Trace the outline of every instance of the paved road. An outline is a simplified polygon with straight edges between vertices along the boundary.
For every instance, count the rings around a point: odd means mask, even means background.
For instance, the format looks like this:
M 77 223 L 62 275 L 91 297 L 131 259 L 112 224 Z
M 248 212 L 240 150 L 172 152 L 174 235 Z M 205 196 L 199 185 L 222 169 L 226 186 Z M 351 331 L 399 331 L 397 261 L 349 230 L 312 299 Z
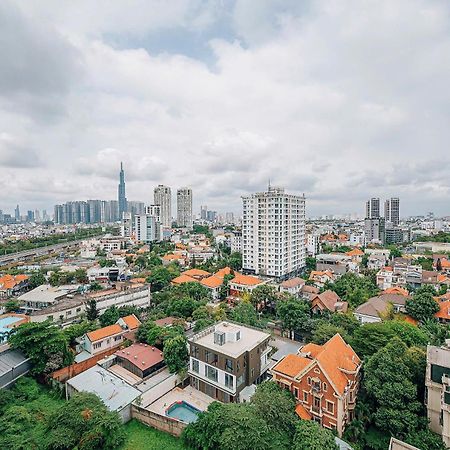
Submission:
M 97 236 L 91 236 L 78 240 L 70 241 L 62 243 L 37 248 L 9 254 L 0 256 L 0 266 L 2 266 L 21 261 L 24 261 L 53 253 L 57 251 L 66 249 L 79 244 L 83 241 L 90 238 L 99 237 Z

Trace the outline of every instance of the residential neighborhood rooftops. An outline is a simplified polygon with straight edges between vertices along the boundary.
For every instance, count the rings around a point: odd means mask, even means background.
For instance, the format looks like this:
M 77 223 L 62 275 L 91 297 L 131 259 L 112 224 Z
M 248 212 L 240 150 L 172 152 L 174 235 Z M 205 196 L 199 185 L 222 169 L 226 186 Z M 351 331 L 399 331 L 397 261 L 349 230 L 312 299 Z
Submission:
M 224 267 L 226 268 L 219 269 L 214 275 L 219 278 L 221 278 L 223 279 L 225 275 L 229 275 L 232 273 L 232 269 L 229 267 Z
M 189 276 L 184 273 L 179 276 L 175 278 L 171 281 L 172 284 L 177 285 L 190 282 L 199 282 L 196 279 Z
M 210 275 L 210 273 L 206 271 L 199 269 L 195 268 L 191 268 L 193 269 L 186 270 L 182 275 L 184 275 L 192 277 L 205 277 Z
M 79 286 L 75 285 L 51 286 L 50 284 L 46 284 L 37 287 L 34 289 L 21 295 L 18 300 L 22 302 L 54 303 L 59 299 L 69 294 L 76 292 Z
M 16 276 L 7 274 L 0 277 L 0 289 L 4 289 L 5 290 L 14 288 L 17 285 L 29 279 L 28 275 L 23 274 L 15 275 Z
M 137 317 L 133 314 L 121 318 L 125 323 L 128 329 L 131 330 L 137 329 L 141 324 L 141 323 Z
M 435 317 L 439 319 L 443 319 L 447 321 L 450 321 L 450 301 L 444 301 L 439 303 L 440 310 L 435 314 Z
M 116 352 L 115 355 L 121 358 L 125 359 L 129 361 L 133 364 L 138 367 L 143 371 L 150 368 L 164 360 L 162 352 L 158 349 L 149 345 L 140 343 L 141 344 L 134 344 L 130 346 Z
M 221 286 L 223 283 L 223 279 L 219 278 L 214 275 L 209 277 L 201 279 L 200 283 L 206 287 L 212 288 L 216 288 Z
M 181 319 L 178 318 L 169 316 L 164 318 L 155 320 L 155 323 L 156 325 L 161 327 L 173 325 L 174 322 Z

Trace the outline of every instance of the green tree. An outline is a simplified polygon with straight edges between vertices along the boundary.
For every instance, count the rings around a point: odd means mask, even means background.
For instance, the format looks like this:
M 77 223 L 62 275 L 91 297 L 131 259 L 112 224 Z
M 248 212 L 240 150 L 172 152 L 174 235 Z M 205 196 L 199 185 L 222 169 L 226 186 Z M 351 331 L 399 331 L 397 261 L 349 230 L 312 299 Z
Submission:
M 431 293 L 425 292 L 416 292 L 411 299 L 406 300 L 406 310 L 409 315 L 420 322 L 423 322 L 434 317 L 434 314 L 439 311 L 439 305 Z
M 171 373 L 179 372 L 185 369 L 187 365 L 189 358 L 187 347 L 187 338 L 183 335 L 179 335 L 172 338 L 168 339 L 164 342 L 164 358 L 167 365 Z
M 365 388 L 368 394 L 375 402 L 374 422 L 379 429 L 392 435 L 403 437 L 411 430 L 417 429 L 418 423 L 418 418 L 417 414 L 420 408 L 420 404 L 417 400 L 417 388 L 413 382 L 413 375 L 407 363 L 407 346 L 398 337 L 394 337 L 386 346 L 377 351 L 374 355 L 370 357 L 365 367 Z
M 352 335 L 361 325 L 361 324 L 352 313 L 339 313 L 337 314 L 331 314 L 329 319 L 330 323 L 336 326 L 344 328 L 348 335 Z
M 92 299 L 87 302 L 86 311 L 86 317 L 88 321 L 94 321 L 99 317 L 99 313 L 97 308 L 97 304 L 96 300 Z
M 73 361 L 73 355 L 69 350 L 67 338 L 62 331 L 55 326 L 49 321 L 39 323 L 33 322 L 24 324 L 13 330 L 10 336 L 9 342 L 12 348 L 16 348 L 20 350 L 32 360 L 33 366 L 31 372 L 36 375 L 43 374 L 47 374 L 65 366 L 70 365 Z
M 99 320 L 102 327 L 104 327 L 115 324 L 120 317 L 120 314 L 119 309 L 115 306 L 114 306 L 107 308 L 104 312 L 104 313 L 99 316 Z
M 269 285 L 264 284 L 256 287 L 251 293 L 251 302 L 257 311 L 260 310 L 266 310 L 270 306 L 274 306 L 277 299 L 276 291 L 274 287 Z
M 397 246 L 393 245 L 388 245 L 387 248 L 388 249 L 390 250 L 390 256 L 391 258 L 395 258 L 402 257 L 402 252 Z
M 258 318 L 257 314 L 251 304 L 247 302 L 241 302 L 232 310 L 231 315 L 232 320 L 244 324 L 252 326 L 258 326 Z
M 446 447 L 443 442 L 441 436 L 433 432 L 427 427 L 421 430 L 415 431 L 408 434 L 405 439 L 405 442 L 416 447 L 420 449 L 427 450 L 446 450 Z
M 307 326 L 311 323 L 310 316 L 310 305 L 305 301 L 297 299 L 291 296 L 287 296 L 276 303 L 276 310 L 277 316 L 281 321 L 283 329 L 288 331 L 291 338 L 294 332 L 295 331 L 304 331 L 310 328 Z
M 292 448 L 294 450 L 336 450 L 338 449 L 332 432 L 321 427 L 316 423 L 312 421 L 301 420 L 297 422 L 295 435 Z
M 28 286 L 32 289 L 33 289 L 46 283 L 46 281 L 45 277 L 42 272 L 38 271 L 40 272 L 34 272 L 30 277 L 28 281 Z
M 335 334 L 339 333 L 344 340 L 348 343 L 348 336 L 345 329 L 341 327 L 329 323 L 322 322 L 315 328 L 312 334 L 312 342 L 319 345 L 322 345 L 332 338 Z
M 9 299 L 4 305 L 5 311 L 8 312 L 12 312 L 17 310 L 20 308 L 20 304 L 18 300 L 16 299 Z
M 58 286 L 60 283 L 60 278 L 61 276 L 59 272 L 57 271 L 53 271 L 50 275 L 49 280 L 49 284 L 52 286 Z
M 317 261 L 316 260 L 314 257 L 306 257 L 306 270 L 309 272 L 316 270 Z
M 102 449 L 109 450 L 113 450 L 122 444 L 125 439 L 125 432 L 119 416 L 116 412 L 109 411 L 103 403 L 95 394 L 82 392 L 74 395 L 53 413 L 50 416 L 47 422 L 45 437 L 45 449 L 50 450 L 70 449 L 75 448 L 82 450 Z
M 163 266 L 158 266 L 153 269 L 150 276 L 147 278 L 147 282 L 151 284 L 151 288 L 152 292 L 160 291 L 164 288 L 169 285 L 173 278 L 177 276 L 174 272 Z
M 74 276 L 75 278 L 78 283 L 87 283 L 88 281 L 87 273 L 85 269 L 81 268 L 79 268 L 74 272 Z
M 73 324 L 62 330 L 67 339 L 70 345 L 74 346 L 76 343 L 76 339 L 91 331 L 95 330 L 98 327 L 94 323 L 86 321 L 81 322 Z

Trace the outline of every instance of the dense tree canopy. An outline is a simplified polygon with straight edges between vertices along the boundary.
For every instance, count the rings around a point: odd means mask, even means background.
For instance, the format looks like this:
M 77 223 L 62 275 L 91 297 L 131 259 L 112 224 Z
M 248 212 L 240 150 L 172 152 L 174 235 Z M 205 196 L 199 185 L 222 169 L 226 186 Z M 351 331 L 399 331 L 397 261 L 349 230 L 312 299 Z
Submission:
M 312 421 L 301 420 L 297 422 L 295 435 L 292 450 L 338 450 L 338 446 L 336 445 L 334 437 L 331 431 L 327 430 L 316 423 Z
M 183 335 L 179 334 L 164 341 L 163 349 L 164 353 L 164 359 L 171 373 L 179 372 L 185 369 L 187 365 L 189 358 L 187 347 L 187 338 Z
M 12 347 L 20 350 L 31 359 L 33 364 L 32 374 L 47 374 L 72 363 L 73 359 L 73 355 L 70 351 L 68 345 L 68 340 L 64 333 L 57 327 L 49 321 L 40 323 L 32 322 L 24 324 L 14 330 L 9 339 L 9 342 Z
M 433 318 L 435 313 L 439 311 L 439 306 L 437 301 L 433 298 L 433 294 L 425 291 L 417 291 L 412 297 L 406 301 L 406 310 L 409 315 L 420 322 L 424 322 L 429 319 Z

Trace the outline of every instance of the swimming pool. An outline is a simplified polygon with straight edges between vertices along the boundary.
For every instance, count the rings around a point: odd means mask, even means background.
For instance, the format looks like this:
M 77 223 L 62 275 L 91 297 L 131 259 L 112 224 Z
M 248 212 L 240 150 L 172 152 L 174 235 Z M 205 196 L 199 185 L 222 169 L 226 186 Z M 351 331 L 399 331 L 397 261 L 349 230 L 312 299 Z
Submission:
M 0 319 L 0 342 L 2 342 L 2 340 L 6 340 L 6 338 L 2 338 L 3 333 L 8 332 L 10 332 L 13 328 L 9 326 L 17 322 L 23 320 L 23 318 L 21 317 L 12 316 L 8 316 Z
M 198 415 L 201 411 L 194 407 L 184 401 L 180 401 L 174 403 L 166 409 L 166 416 L 179 420 L 183 422 L 188 423 L 194 422 L 198 419 Z

